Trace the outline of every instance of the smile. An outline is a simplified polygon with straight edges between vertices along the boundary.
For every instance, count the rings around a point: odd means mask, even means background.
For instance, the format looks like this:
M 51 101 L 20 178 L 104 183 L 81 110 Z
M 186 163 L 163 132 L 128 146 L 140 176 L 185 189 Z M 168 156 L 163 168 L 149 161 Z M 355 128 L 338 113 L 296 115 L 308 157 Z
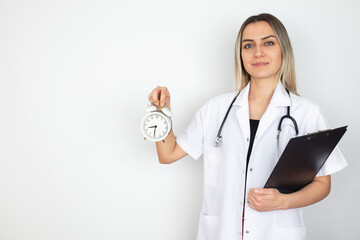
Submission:
M 251 64 L 256 67 L 260 67 L 265 66 L 269 64 L 268 62 L 259 62 Z

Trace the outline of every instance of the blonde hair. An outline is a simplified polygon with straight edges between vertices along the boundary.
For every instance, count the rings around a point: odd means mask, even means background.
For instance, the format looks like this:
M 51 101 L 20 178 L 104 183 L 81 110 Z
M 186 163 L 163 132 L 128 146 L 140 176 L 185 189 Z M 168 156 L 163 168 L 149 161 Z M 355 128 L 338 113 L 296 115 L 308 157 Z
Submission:
M 283 24 L 274 16 L 270 14 L 264 13 L 263 14 L 255 15 L 248 18 L 242 25 L 240 29 L 236 40 L 235 49 L 235 58 L 234 77 L 237 91 L 241 91 L 248 83 L 250 80 L 250 75 L 246 71 L 243 64 L 241 56 L 241 45 L 242 35 L 244 30 L 247 25 L 251 23 L 255 23 L 261 21 L 266 21 L 272 28 L 278 40 L 281 49 L 282 55 L 282 61 L 281 66 L 279 71 L 279 75 L 281 82 L 286 89 L 295 94 L 297 94 L 295 68 L 293 51 L 288 34 Z

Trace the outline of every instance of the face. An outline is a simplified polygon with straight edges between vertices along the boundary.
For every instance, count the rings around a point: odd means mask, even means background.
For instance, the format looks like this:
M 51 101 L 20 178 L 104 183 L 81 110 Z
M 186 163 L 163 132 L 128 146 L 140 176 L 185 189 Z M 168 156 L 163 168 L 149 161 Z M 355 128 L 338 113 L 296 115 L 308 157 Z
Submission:
M 275 34 L 271 26 L 265 21 L 259 21 L 261 22 L 251 23 L 246 26 L 243 32 L 241 46 L 241 55 L 244 67 L 247 72 L 251 77 L 251 79 L 266 79 L 277 80 L 278 73 L 281 66 L 282 60 L 282 54 L 280 46 Z

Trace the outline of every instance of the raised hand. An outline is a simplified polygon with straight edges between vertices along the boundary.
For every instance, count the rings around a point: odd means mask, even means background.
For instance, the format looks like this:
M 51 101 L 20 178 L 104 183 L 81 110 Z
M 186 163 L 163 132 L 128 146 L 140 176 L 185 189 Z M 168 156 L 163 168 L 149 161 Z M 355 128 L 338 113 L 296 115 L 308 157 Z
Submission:
M 168 87 L 163 87 L 159 86 L 152 90 L 152 91 L 149 95 L 149 101 L 155 106 L 156 106 L 161 109 L 161 108 L 166 107 L 170 109 L 170 94 L 167 88 Z

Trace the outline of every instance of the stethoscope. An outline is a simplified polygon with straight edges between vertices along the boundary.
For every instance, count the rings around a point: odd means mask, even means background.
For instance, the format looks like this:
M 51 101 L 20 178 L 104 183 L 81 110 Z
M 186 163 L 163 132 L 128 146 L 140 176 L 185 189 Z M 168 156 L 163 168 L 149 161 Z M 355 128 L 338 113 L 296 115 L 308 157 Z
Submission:
M 237 98 L 240 93 L 241 92 L 237 93 L 235 97 L 232 101 L 227 111 L 219 129 L 217 135 L 216 139 L 214 143 L 214 146 L 217 147 L 221 146 L 222 142 L 222 131 L 224 124 L 233 105 L 233 104 Z M 295 129 L 296 136 L 297 136 L 299 132 L 297 123 L 295 119 L 290 115 L 290 106 L 288 106 L 287 107 L 287 114 L 281 117 L 281 118 L 278 125 L 277 144 L 278 148 L 279 146 L 279 140 L 281 129 L 282 123 L 285 118 L 286 120 L 286 118 L 291 120 Z M 291 105 L 291 98 L 288 89 L 286 89 L 290 99 L 290 105 Z

